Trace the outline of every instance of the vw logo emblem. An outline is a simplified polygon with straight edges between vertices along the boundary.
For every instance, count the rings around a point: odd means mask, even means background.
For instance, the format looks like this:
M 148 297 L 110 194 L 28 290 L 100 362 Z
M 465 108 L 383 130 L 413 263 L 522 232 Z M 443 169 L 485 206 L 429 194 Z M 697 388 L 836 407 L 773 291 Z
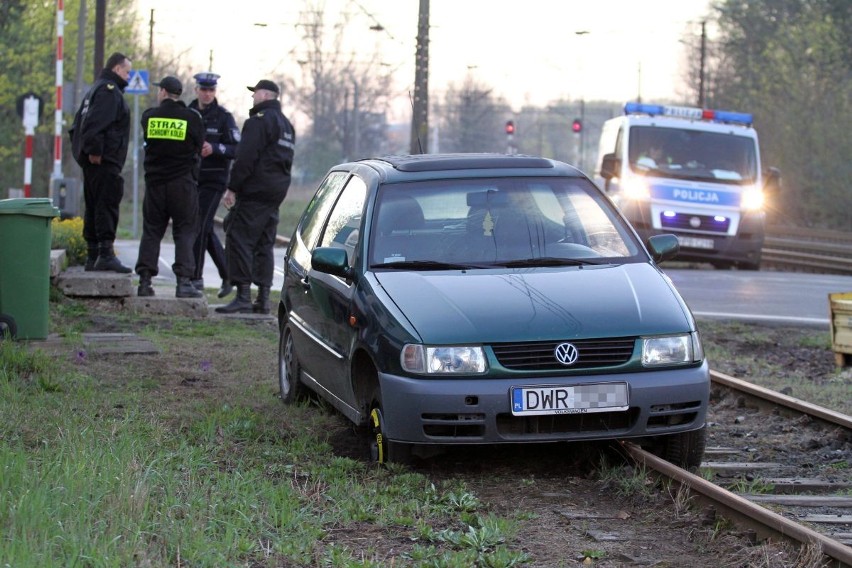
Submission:
M 557 360 L 562 364 L 568 366 L 573 364 L 577 361 L 579 353 L 576 347 L 570 343 L 563 343 L 556 346 L 554 353 Z
M 698 216 L 694 216 L 690 218 L 689 223 L 692 228 L 696 229 L 700 227 L 701 225 L 701 220 Z

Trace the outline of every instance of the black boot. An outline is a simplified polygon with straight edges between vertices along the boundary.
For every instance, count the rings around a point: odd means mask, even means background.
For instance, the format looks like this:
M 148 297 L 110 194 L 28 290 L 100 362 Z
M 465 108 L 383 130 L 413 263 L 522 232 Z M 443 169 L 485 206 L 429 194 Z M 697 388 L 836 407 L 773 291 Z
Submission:
M 252 313 L 269 314 L 270 310 L 269 300 L 270 286 L 259 286 L 256 300 L 252 305 Z
M 140 279 L 139 284 L 137 290 L 137 296 L 142 297 L 152 297 L 156 295 L 152 286 L 152 278 L 149 272 L 143 272 L 139 274 Z
M 231 294 L 234 288 L 232 284 L 227 279 L 223 279 L 222 284 L 217 294 L 217 298 L 223 298 Z
M 204 288 L 204 283 L 203 278 L 198 278 L 200 279 L 192 279 L 191 282 L 192 286 L 196 289 L 203 292 Z
M 93 267 L 93 271 L 110 271 L 122 274 L 130 274 L 132 269 L 121 264 L 121 263 L 114 253 L 113 242 L 100 242 L 98 246 L 99 252 L 98 258 Z
M 177 282 L 175 298 L 199 298 L 203 296 L 202 292 L 194 287 L 189 277 L 178 277 Z
M 84 267 L 84 271 L 93 271 L 99 254 L 99 246 L 95 243 L 87 243 L 87 258 Z
M 235 299 L 225 306 L 216 307 L 215 312 L 227 314 L 232 313 L 253 313 L 253 307 L 251 297 L 251 283 L 241 284 L 236 284 L 237 292 Z

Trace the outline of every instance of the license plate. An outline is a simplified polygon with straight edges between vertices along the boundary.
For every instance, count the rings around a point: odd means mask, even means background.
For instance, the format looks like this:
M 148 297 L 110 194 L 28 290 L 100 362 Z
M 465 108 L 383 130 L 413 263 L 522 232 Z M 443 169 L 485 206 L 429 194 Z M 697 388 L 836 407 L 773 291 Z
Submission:
M 699 238 L 693 237 L 677 236 L 680 246 L 689 248 L 710 249 L 714 249 L 714 240 L 709 238 Z
M 570 386 L 549 386 L 511 387 L 512 414 L 516 416 L 534 415 L 573 414 L 620 411 L 629 409 L 627 383 L 595 383 Z

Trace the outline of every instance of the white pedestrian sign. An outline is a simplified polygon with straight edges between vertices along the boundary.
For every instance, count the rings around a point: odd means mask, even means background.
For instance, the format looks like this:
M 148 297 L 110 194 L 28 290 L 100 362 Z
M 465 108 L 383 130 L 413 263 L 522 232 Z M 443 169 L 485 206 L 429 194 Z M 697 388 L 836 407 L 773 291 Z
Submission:
M 126 87 L 124 92 L 127 94 L 148 94 L 149 90 L 149 76 L 147 70 L 136 70 L 131 72 L 128 82 L 128 86 Z

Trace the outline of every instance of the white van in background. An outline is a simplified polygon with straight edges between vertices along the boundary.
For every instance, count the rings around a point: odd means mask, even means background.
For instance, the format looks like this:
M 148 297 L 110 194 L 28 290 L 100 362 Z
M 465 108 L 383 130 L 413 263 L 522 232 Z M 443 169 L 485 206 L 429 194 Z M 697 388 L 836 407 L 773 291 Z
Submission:
M 759 269 L 764 236 L 764 181 L 761 171 L 758 137 L 750 114 L 641 103 L 626 103 L 623 115 L 609 120 L 603 126 L 594 180 L 615 202 L 639 234 L 643 241 L 655 234 L 672 233 L 678 236 L 681 251 L 676 260 L 708 262 L 719 268 Z M 772 169 L 765 180 L 775 188 L 780 182 L 779 171 Z

